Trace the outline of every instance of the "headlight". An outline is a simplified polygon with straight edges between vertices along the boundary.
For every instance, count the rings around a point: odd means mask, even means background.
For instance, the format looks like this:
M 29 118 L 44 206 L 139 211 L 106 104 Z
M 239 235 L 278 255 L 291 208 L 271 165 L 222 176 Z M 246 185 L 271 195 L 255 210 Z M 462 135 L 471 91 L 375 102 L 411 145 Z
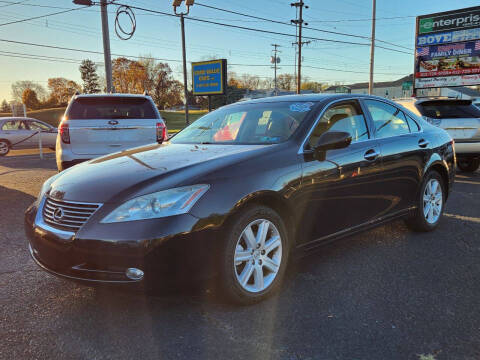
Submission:
M 57 173 L 45 181 L 38 195 L 37 200 L 38 201 L 40 201 L 49 189 L 51 185 L 61 174 L 62 173 Z
M 170 189 L 138 197 L 128 201 L 117 208 L 104 218 L 100 223 L 109 223 L 122 222 L 155 218 L 159 218 L 187 213 L 200 198 L 209 188 L 209 185 L 202 184 Z

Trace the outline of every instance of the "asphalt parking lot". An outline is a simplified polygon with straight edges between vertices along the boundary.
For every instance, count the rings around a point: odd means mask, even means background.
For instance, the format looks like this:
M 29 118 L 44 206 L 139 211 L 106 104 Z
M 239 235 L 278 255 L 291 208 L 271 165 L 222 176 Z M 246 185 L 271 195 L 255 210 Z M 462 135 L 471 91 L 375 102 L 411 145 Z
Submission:
M 471 175 L 459 174 L 440 227 L 434 233 L 418 234 L 409 232 L 402 222 L 396 222 L 324 247 L 316 253 L 293 264 L 279 296 L 250 307 L 233 307 L 209 291 L 171 290 L 152 296 L 109 289 L 93 289 L 58 279 L 40 270 L 29 257 L 23 230 L 23 212 L 34 200 L 44 180 L 56 172 L 54 157 L 50 152 L 42 162 L 35 154 L 10 156 L 0 160 L 0 342 L 0 359 L 11 359 L 301 359 L 480 359 L 480 170 Z

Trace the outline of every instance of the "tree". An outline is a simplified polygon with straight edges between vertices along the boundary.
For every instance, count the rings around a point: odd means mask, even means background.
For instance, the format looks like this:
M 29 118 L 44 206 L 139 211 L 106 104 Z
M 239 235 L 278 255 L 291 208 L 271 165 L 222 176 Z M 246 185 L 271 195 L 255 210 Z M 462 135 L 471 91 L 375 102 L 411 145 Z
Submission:
M 42 101 L 46 100 L 47 96 L 47 93 L 44 87 L 32 81 L 26 80 L 22 81 L 17 81 L 11 85 L 12 94 L 13 100 L 18 102 L 22 101 L 22 97 L 24 90 L 29 89 L 34 90 L 38 98 Z
M 113 82 L 116 92 L 123 93 L 142 93 L 146 90 L 148 77 L 147 76 L 147 72 L 144 66 L 138 61 L 132 60 L 122 57 L 113 60 L 112 65 L 112 70 Z
M 48 78 L 48 87 L 50 90 L 50 97 L 53 102 L 58 105 L 66 105 L 71 97 L 78 91 L 81 91 L 81 86 L 74 81 L 65 78 L 60 77 L 56 78 Z
M 277 77 L 277 84 L 278 88 L 289 91 L 293 89 L 295 85 L 295 79 L 294 75 L 290 74 L 282 74 Z
M 0 111 L 6 113 L 11 111 L 11 109 L 7 101 L 4 99 L 2 102 L 1 106 L 1 110 Z
M 88 59 L 82 61 L 79 69 L 83 83 L 83 92 L 88 94 L 101 92 L 100 91 L 99 78 L 97 72 L 97 67 L 95 63 Z
M 321 92 L 325 86 L 321 83 L 313 81 L 304 81 L 303 83 L 302 81 L 301 89 L 304 90 L 311 90 L 318 93 L 319 92 Z
M 22 95 L 22 102 L 27 108 L 32 109 L 37 109 L 39 106 L 39 101 L 37 97 L 37 95 L 35 91 L 31 89 L 25 89 Z

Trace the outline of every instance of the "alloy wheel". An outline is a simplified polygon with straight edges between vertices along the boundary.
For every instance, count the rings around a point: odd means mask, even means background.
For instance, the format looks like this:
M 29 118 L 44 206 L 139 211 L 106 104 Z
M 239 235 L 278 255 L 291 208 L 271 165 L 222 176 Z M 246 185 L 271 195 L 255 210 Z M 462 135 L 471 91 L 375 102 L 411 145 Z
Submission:
M 252 222 L 246 226 L 239 238 L 236 245 L 234 260 L 234 269 L 237 281 L 242 288 L 247 291 L 253 293 L 257 293 L 262 291 L 269 287 L 275 279 L 279 271 L 282 259 L 282 240 L 279 232 L 275 225 L 270 221 L 265 219 L 259 219 Z
M 441 214 L 443 203 L 443 197 L 441 185 L 437 179 L 433 178 L 427 182 L 424 192 L 423 199 L 423 211 L 425 219 L 429 224 L 433 224 L 437 222 Z
M 1 141 L 0 144 L 0 155 L 4 155 L 8 153 L 9 151 L 9 147 L 7 143 L 3 141 Z

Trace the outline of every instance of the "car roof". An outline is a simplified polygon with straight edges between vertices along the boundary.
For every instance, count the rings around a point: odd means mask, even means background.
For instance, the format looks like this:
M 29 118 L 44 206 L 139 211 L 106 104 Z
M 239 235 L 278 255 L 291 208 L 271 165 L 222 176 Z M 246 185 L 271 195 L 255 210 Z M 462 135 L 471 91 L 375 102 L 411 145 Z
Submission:
M 288 95 L 268 97 L 256 99 L 249 100 L 236 103 L 235 104 L 261 103 L 274 102 L 309 102 L 307 101 L 316 102 L 321 102 L 338 100 L 345 99 L 354 99 L 358 98 L 380 100 L 384 101 L 388 99 L 382 97 L 370 95 L 358 94 L 353 94 L 306 94 Z
M 27 120 L 38 121 L 43 123 L 43 121 L 38 120 L 38 119 L 26 117 L 0 117 L 0 121 L 4 121 L 21 120 Z

